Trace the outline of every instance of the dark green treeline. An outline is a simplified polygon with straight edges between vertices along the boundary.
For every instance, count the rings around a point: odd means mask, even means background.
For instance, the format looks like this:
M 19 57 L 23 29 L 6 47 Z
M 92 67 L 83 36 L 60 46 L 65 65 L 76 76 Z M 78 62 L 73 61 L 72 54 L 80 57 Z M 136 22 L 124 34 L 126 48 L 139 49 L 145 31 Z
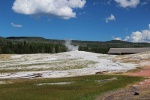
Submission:
M 0 39 L 0 54 L 25 54 L 40 53 L 53 53 L 66 52 L 67 50 L 67 48 L 62 44 L 56 44 L 47 42 L 31 41 L 23 41 L 25 40 L 20 41 L 10 40 L 4 39 Z

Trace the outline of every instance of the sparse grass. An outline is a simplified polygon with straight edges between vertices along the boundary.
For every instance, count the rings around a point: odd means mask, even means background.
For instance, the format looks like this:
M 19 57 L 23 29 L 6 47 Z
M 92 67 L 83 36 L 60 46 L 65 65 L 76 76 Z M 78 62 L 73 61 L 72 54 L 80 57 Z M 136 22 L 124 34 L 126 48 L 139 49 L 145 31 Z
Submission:
M 136 67 L 136 69 L 134 69 L 127 71 L 127 73 L 130 72 L 128 73 L 133 72 L 137 72 L 141 70 L 143 68 L 139 67 Z
M 85 76 L 68 78 L 64 78 L 48 79 L 27 79 L 7 80 L 1 80 L 3 81 L 7 81 L 12 82 L 14 83 L 0 85 L 0 99 L 3 100 L 94 100 L 96 97 L 105 92 L 112 91 L 121 88 L 125 87 L 130 84 L 132 84 L 138 81 L 140 81 L 143 79 L 140 77 L 123 76 L 115 75 L 91 75 L 89 76 Z M 36 84 L 45 83 L 55 83 L 58 82 L 72 82 L 71 84 L 59 85 L 45 85 L 39 86 Z M 115 76 L 116 80 L 107 81 L 103 81 L 97 82 L 97 80 L 103 80 L 110 79 L 114 78 Z
M 114 72 L 116 73 L 112 73 L 115 75 L 121 75 L 125 72 Z
M 104 56 L 98 56 L 98 58 L 108 58 L 110 56 L 106 55 L 102 55 Z

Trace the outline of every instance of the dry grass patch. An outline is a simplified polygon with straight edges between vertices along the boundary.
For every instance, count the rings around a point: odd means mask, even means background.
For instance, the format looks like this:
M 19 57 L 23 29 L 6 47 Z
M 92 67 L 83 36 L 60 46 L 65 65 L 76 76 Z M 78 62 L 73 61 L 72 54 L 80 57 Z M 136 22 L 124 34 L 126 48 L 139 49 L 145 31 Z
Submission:
M 9 60 L 11 58 L 11 54 L 0 54 L 0 60 Z

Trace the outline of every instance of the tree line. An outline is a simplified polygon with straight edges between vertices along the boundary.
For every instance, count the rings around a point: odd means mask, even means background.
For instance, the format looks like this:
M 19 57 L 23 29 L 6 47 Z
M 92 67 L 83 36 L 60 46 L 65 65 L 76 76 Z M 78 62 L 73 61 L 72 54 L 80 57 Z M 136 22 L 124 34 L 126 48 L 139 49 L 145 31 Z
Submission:
M 92 52 L 99 53 L 107 54 L 110 48 L 150 48 L 150 43 L 135 43 L 122 41 L 114 40 L 113 41 L 105 42 L 101 42 L 89 43 L 84 46 L 80 46 L 79 49 L 79 50 L 84 51 Z
M 46 42 L 41 42 L 31 41 L 33 42 L 25 41 L 14 41 L 10 40 L 0 39 L 0 54 L 25 54 L 40 53 L 53 53 L 66 52 L 67 50 L 67 48 L 62 44 L 57 44 Z
M 41 53 L 55 53 L 64 52 L 68 51 L 67 47 L 63 44 L 65 44 L 65 41 L 63 40 L 54 40 L 46 39 L 39 37 L 14 37 L 4 38 L 0 37 L 0 54 L 24 54 Z M 110 48 L 132 48 L 150 47 L 150 43 L 136 43 L 121 41 L 116 40 L 104 42 L 94 41 L 77 41 L 76 40 L 72 41 L 73 46 L 74 45 L 78 45 L 79 47 L 79 51 L 85 51 L 99 53 L 107 54 Z

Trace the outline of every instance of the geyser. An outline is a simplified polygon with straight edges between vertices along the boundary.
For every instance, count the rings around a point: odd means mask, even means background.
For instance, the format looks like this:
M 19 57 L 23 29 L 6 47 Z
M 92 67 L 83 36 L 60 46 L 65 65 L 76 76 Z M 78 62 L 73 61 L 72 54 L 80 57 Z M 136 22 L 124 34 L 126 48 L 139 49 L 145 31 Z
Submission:
M 76 46 L 72 45 L 72 41 L 70 40 L 66 40 L 65 43 L 65 45 L 68 49 L 68 51 L 78 51 L 79 46 Z

